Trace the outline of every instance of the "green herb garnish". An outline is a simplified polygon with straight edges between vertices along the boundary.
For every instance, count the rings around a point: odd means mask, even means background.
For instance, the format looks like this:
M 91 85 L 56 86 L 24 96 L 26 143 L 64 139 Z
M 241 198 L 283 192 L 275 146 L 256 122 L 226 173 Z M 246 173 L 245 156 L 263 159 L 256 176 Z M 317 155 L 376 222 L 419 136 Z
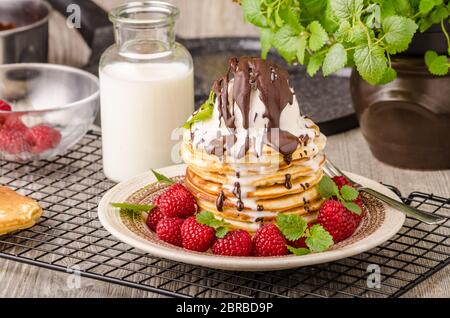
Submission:
M 327 199 L 334 197 L 336 197 L 344 206 L 346 208 L 352 212 L 361 215 L 362 211 L 359 205 L 353 202 L 357 199 L 359 195 L 359 191 L 352 187 L 347 185 L 343 185 L 340 190 L 338 188 L 334 181 L 328 176 L 323 176 L 318 186 L 319 192 L 322 198 Z
M 142 216 L 142 212 L 150 212 L 154 209 L 155 205 L 144 205 L 125 203 L 111 203 L 111 207 L 112 206 L 116 208 L 120 208 L 122 212 L 129 216 L 130 217 L 134 218 L 136 216 Z
M 182 127 L 189 130 L 193 123 L 201 121 L 205 121 L 211 118 L 213 113 L 214 103 L 215 93 L 211 89 L 208 100 L 203 103 L 200 107 L 192 116 Z
M 225 236 L 229 231 L 228 225 L 223 219 L 221 220 L 217 219 L 212 212 L 207 211 L 203 211 L 196 215 L 196 220 L 201 224 L 203 224 L 211 227 L 215 229 L 216 231 L 215 233 L 216 237 L 221 238 L 225 237 Z
M 160 182 L 165 183 L 171 185 L 169 184 L 173 184 L 176 182 L 171 179 L 163 175 L 152 169 L 152 172 L 156 178 L 158 182 Z

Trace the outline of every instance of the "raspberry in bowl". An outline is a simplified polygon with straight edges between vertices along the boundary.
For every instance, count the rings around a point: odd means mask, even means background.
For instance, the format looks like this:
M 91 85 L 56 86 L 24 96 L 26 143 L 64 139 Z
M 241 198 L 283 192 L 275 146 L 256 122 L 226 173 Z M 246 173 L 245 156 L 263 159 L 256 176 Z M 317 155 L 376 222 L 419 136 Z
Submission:
M 31 64 L 10 64 L 0 65 L 0 160 L 18 161 L 22 162 L 47 159 L 62 154 L 75 144 L 82 138 L 94 121 L 99 107 L 99 89 L 98 80 L 94 75 L 78 69 L 60 65 L 29 63 Z

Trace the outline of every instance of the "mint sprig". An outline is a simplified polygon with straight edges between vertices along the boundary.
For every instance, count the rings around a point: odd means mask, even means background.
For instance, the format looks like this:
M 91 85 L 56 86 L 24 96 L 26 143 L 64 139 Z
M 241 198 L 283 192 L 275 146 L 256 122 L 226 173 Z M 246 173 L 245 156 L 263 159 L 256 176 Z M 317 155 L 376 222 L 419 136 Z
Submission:
M 301 238 L 305 238 L 305 241 L 307 248 L 298 248 L 288 245 L 287 247 L 289 251 L 298 256 L 307 254 L 311 252 L 321 252 L 330 248 L 334 243 L 331 235 L 320 225 L 316 224 L 308 228 L 307 223 L 301 216 L 292 214 L 286 214 L 280 213 L 277 217 L 276 224 L 285 238 L 289 241 L 295 241 Z
M 229 232 L 228 223 L 226 223 L 223 219 L 221 220 L 217 219 L 212 212 L 206 211 L 202 211 L 196 215 L 196 220 L 201 224 L 203 224 L 211 227 L 215 229 L 216 231 L 215 233 L 216 237 L 221 238 L 225 237 L 225 235 Z
M 325 199 L 329 199 L 334 197 L 338 199 L 348 210 L 359 215 L 362 213 L 360 206 L 353 202 L 358 198 L 359 194 L 358 190 L 352 187 L 347 185 L 343 185 L 339 191 L 339 189 L 333 180 L 333 179 L 325 175 L 322 178 L 318 186 L 319 192 L 321 197 Z
M 153 205 L 144 205 L 125 203 L 110 203 L 112 207 L 118 208 L 127 215 L 132 218 L 136 216 L 142 216 L 142 212 L 150 212 L 156 207 Z
M 171 185 L 169 184 L 173 184 L 176 182 L 171 179 L 162 174 L 161 174 L 156 171 L 152 169 L 152 172 L 156 178 L 158 182 L 160 182 L 165 183 Z
M 203 103 L 200 107 L 192 116 L 183 126 L 183 128 L 188 129 L 190 129 L 193 123 L 201 121 L 205 121 L 211 118 L 213 113 L 215 93 L 211 89 L 208 100 Z
M 445 55 L 433 55 L 427 64 L 430 73 L 437 75 L 445 75 L 449 73 L 450 37 L 444 26 L 450 17 L 450 4 L 448 0 L 403 0 L 399 1 L 385 0 L 331 0 L 327 1 L 311 0 L 300 1 L 284 0 L 271 1 L 261 0 L 237 0 L 242 6 L 246 20 L 260 28 L 262 52 L 263 59 L 271 47 L 275 48 L 287 62 L 297 62 L 306 66 L 308 74 L 314 76 L 322 66 L 323 74 L 327 76 L 346 66 L 355 67 L 364 80 L 371 84 L 385 84 L 395 80 L 397 74 L 392 67 L 391 56 L 407 49 L 416 33 L 425 31 L 433 25 L 440 24 L 443 34 L 442 41 L 446 42 L 449 52 Z

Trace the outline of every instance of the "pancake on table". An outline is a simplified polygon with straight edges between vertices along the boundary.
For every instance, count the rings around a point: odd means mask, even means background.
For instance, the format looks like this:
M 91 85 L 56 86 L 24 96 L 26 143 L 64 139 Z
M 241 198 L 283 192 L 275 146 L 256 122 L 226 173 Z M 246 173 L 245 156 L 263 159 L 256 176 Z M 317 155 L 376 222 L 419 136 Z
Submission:
M 326 142 L 325 136 L 321 134 L 318 126 L 310 119 L 301 115 L 299 105 L 289 84 L 288 73 L 272 62 L 252 57 L 231 58 L 227 73 L 213 84 L 214 100 L 212 114 L 209 119 L 196 121 L 185 131 L 181 148 L 182 157 L 188 165 L 185 183 L 196 198 L 200 210 L 212 211 L 215 216 L 228 222 L 231 226 L 254 232 L 265 222 L 274 222 L 278 213 L 285 213 L 301 215 L 309 222 L 314 222 L 322 201 L 318 192 L 317 186 L 323 175 L 322 167 L 325 161 L 324 149 Z

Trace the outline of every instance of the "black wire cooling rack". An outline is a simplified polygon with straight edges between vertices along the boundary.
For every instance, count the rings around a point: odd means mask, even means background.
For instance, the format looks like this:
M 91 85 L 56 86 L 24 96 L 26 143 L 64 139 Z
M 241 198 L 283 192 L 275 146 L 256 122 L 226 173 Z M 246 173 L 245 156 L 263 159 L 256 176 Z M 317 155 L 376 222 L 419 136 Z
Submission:
M 0 237 L 0 257 L 59 271 L 79 270 L 82 276 L 177 297 L 398 297 L 450 263 L 450 221 L 438 226 L 425 225 L 409 218 L 399 233 L 392 239 L 382 245 L 362 254 L 332 263 L 284 271 L 254 273 L 213 270 L 152 257 L 116 240 L 103 229 L 97 218 L 96 211 L 98 200 L 114 184 L 106 179 L 102 172 L 101 155 L 101 136 L 96 132 L 89 132 L 83 140 L 67 154 L 52 161 L 44 161 L 27 164 L 0 161 L 0 184 L 6 185 L 38 200 L 46 212 L 36 226 L 14 234 Z M 450 217 L 450 199 L 414 191 L 403 200 L 407 203 Z M 369 277 L 368 268 L 380 268 L 381 280 L 380 285 L 366 283 Z

